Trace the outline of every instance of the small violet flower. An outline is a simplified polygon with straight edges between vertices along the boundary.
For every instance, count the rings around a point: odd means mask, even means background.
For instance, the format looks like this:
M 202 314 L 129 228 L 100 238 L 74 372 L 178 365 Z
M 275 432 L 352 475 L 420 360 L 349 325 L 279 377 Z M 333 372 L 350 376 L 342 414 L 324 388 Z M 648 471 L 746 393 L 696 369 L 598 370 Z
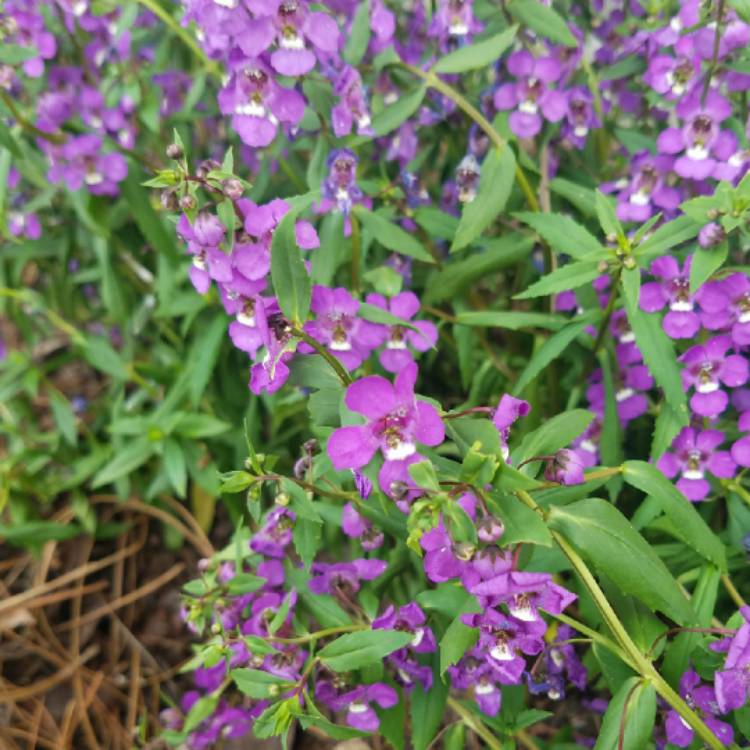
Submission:
M 700 328 L 701 321 L 694 309 L 694 299 L 690 292 L 690 268 L 692 256 L 686 260 L 682 270 L 677 260 L 669 255 L 657 259 L 651 264 L 650 273 L 661 280 L 657 282 L 648 282 L 642 285 L 639 303 L 642 310 L 651 313 L 661 310 L 667 304 L 668 311 L 663 320 L 662 325 L 665 332 L 673 339 L 693 338 Z
M 718 478 L 731 478 L 735 473 L 737 467 L 729 451 L 716 450 L 724 441 L 724 434 L 717 430 L 706 430 L 699 432 L 690 427 L 684 427 L 672 443 L 671 451 L 666 452 L 657 460 L 657 466 L 669 479 L 679 474 L 677 486 L 690 501 L 701 501 L 710 493 L 710 485 L 705 475 L 709 472 Z

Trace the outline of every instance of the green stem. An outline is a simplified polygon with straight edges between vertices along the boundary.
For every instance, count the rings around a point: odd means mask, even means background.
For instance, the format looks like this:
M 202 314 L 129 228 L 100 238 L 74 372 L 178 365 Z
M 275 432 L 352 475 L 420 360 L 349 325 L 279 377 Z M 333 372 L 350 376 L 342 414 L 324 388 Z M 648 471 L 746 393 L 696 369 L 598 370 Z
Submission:
M 476 734 L 493 750 L 503 750 L 502 744 L 498 741 L 479 719 L 474 717 L 461 703 L 452 697 L 448 697 L 447 702 L 450 707 L 460 716 L 462 721 Z
M 577 552 L 559 532 L 551 529 L 552 537 L 571 564 L 591 596 L 605 623 L 621 648 L 628 656 L 629 660 L 642 677 L 650 682 L 658 692 L 708 746 L 717 750 L 721 750 L 724 746 L 710 729 L 684 700 L 663 678 L 658 672 L 651 661 L 645 657 L 630 636 L 584 561 Z M 515 493 L 524 503 L 545 517 L 547 516 L 527 492 L 520 490 Z
M 173 16 L 159 4 L 158 0 L 136 0 L 139 3 L 159 18 L 190 50 L 200 61 L 207 72 L 217 79 L 221 78 L 220 70 L 215 62 L 211 61 L 196 41 L 192 34 L 185 28 L 181 26 Z
M 351 280 L 352 290 L 355 296 L 359 296 L 360 290 L 361 243 L 361 237 L 359 221 L 353 212 L 349 216 L 351 224 L 352 254 L 351 263 Z
M 65 135 L 49 133 L 41 130 L 23 116 L 13 100 L 4 90 L 0 90 L 0 98 L 10 111 L 13 117 L 21 128 L 30 134 L 56 144 L 63 144 L 66 140 Z
M 294 638 L 282 638 L 273 636 L 269 636 L 264 639 L 274 643 L 293 644 L 301 644 L 313 642 L 329 636 L 365 630 L 370 628 L 370 624 L 361 623 L 351 625 L 332 627 Z
M 432 71 L 426 72 L 415 66 L 403 62 L 399 64 L 413 74 L 424 80 L 428 86 L 438 91 L 451 100 L 471 118 L 487 135 L 496 147 L 501 150 L 507 147 L 507 143 L 486 118 L 464 97 L 454 88 L 442 80 Z M 515 171 L 516 179 L 530 208 L 535 212 L 540 212 L 539 203 L 525 173 L 520 165 L 516 164 Z
M 337 358 L 330 353 L 327 349 L 301 329 L 293 327 L 291 332 L 293 336 L 303 341 L 314 349 L 331 367 L 335 372 L 345 387 L 351 384 L 353 380 L 350 375 Z

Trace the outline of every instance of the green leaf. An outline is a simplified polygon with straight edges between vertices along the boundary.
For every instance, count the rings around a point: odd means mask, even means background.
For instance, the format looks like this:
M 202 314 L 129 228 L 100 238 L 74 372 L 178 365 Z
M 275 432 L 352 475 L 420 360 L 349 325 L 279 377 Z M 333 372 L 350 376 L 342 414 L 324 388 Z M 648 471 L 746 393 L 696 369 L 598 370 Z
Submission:
M 136 223 L 141 232 L 152 247 L 158 252 L 172 259 L 177 259 L 179 255 L 177 250 L 174 230 L 168 231 L 160 217 L 151 204 L 148 192 L 143 190 L 142 185 L 144 173 L 134 162 L 129 161 L 128 178 L 120 184 L 120 188 L 129 205 Z
M 433 72 L 446 74 L 461 73 L 466 71 L 485 67 L 497 60 L 514 41 L 518 26 L 513 26 L 489 38 L 460 48 L 440 58 L 433 68 Z
M 566 254 L 576 258 L 581 258 L 599 253 L 604 257 L 606 252 L 600 243 L 589 231 L 569 217 L 558 214 L 531 212 L 518 212 L 513 215 L 528 225 L 557 252 Z
M 0 63 L 12 66 L 18 65 L 39 56 L 39 52 L 35 47 L 22 45 L 4 43 L 0 45 Z
M 599 265 L 599 261 L 578 261 L 563 266 L 544 276 L 521 293 L 514 295 L 514 299 L 527 299 L 557 293 L 563 291 L 575 289 L 581 286 L 590 284 L 593 280 L 602 275 Z
M 290 209 L 276 228 L 271 244 L 271 275 L 280 308 L 287 318 L 296 325 L 301 325 L 307 318 L 311 300 L 311 280 L 303 261 L 300 249 L 296 243 L 295 226 L 298 212 Z
M 83 533 L 82 529 L 78 526 L 73 524 L 65 524 L 49 521 L 25 521 L 21 522 L 14 522 L 8 525 L 0 524 L 0 541 L 21 545 L 27 545 L 46 542 L 51 540 L 60 541 L 72 538 Z
M 408 472 L 412 480 L 416 483 L 418 487 L 436 492 L 440 492 L 440 484 L 434 467 L 429 460 L 424 460 L 408 466 Z
M 229 423 L 207 414 L 187 413 L 179 419 L 174 431 L 181 436 L 194 439 L 214 436 L 225 433 L 232 427 Z
M 728 257 L 729 247 L 728 241 L 724 240 L 716 246 L 711 248 L 700 248 L 693 254 L 690 272 L 690 293 L 693 294 L 722 266 Z
M 550 182 L 550 190 L 564 198 L 572 204 L 584 215 L 592 217 L 596 216 L 595 203 L 595 191 L 589 188 L 563 178 L 557 177 Z
M 619 220 L 616 215 L 614 200 L 597 189 L 595 192 L 595 210 L 601 227 L 605 235 L 609 237 L 620 237 L 624 236 L 623 230 Z
M 750 22 L 750 0 L 729 0 L 729 4 L 745 22 Z
M 573 322 L 554 334 L 542 344 L 540 348 L 536 350 L 513 388 L 513 394 L 517 396 L 522 393 L 525 387 L 534 380 L 541 371 L 552 361 L 561 355 L 590 324 L 586 319 Z
M 474 645 L 477 641 L 479 636 L 479 629 L 470 627 L 464 624 L 461 619 L 464 614 L 472 612 L 482 612 L 476 600 L 472 597 L 458 613 L 446 630 L 439 643 L 440 661 L 440 671 L 441 675 L 451 666 L 459 661 Z
M 122 449 L 115 449 L 115 457 L 103 467 L 93 478 L 91 487 L 95 489 L 112 482 L 134 471 L 145 463 L 155 452 L 156 444 L 144 436 L 129 443 Z
M 226 320 L 221 316 L 213 315 L 207 325 L 200 327 L 198 334 L 191 344 L 186 357 L 187 365 L 190 372 L 189 387 L 190 402 L 195 406 L 199 403 L 207 387 L 218 360 L 222 344 L 226 335 Z
M 179 497 L 184 498 L 186 493 L 187 481 L 187 469 L 184 455 L 181 446 L 178 441 L 172 438 L 166 438 L 164 445 L 164 451 L 163 460 L 166 473 L 170 483 Z
M 116 350 L 112 346 L 107 339 L 99 336 L 91 336 L 86 339 L 82 349 L 82 354 L 86 361 L 96 369 L 109 375 L 117 380 L 124 380 L 127 376 L 127 367 Z
M 482 164 L 477 194 L 473 201 L 464 205 L 456 234 L 450 249 L 451 254 L 461 250 L 477 239 L 492 223 L 503 210 L 511 193 L 515 178 L 516 160 L 511 148 L 507 145 L 501 149 L 495 147 L 490 149 Z
M 664 513 L 672 522 L 681 539 L 706 559 L 726 572 L 726 556 L 723 544 L 706 523 L 693 505 L 657 467 L 643 461 L 626 461 L 623 465 L 623 477 L 625 481 L 658 501 Z
M 355 66 L 360 63 L 367 49 L 369 42 L 371 33 L 370 14 L 370 4 L 369 0 L 364 0 L 358 6 L 354 16 L 347 41 L 345 46 L 343 55 L 346 62 L 351 65 Z
M 237 687 L 243 694 L 255 699 L 261 700 L 278 695 L 282 687 L 286 688 L 290 685 L 289 681 L 265 671 L 246 668 L 239 668 L 231 670 L 230 675 Z
M 623 683 L 610 702 L 604 717 L 594 750 L 640 750 L 647 747 L 652 736 L 656 713 L 656 694 L 653 685 L 639 677 L 632 677 Z M 621 737 L 621 730 L 625 731 Z
M 493 513 L 501 519 L 505 527 L 501 542 L 504 546 L 519 543 L 529 543 L 549 547 L 553 547 L 553 540 L 550 533 L 541 517 L 534 511 L 528 507 L 514 495 L 497 492 L 493 490 L 489 493 L 488 504 Z
M 260 739 L 266 739 L 275 736 L 286 735 L 300 709 L 299 699 L 295 696 L 272 704 L 259 716 L 255 720 L 253 724 L 253 734 Z
M 413 750 L 427 750 L 437 733 L 444 718 L 449 685 L 441 679 L 435 664 L 433 664 L 433 681 L 432 686 L 428 691 L 424 690 L 420 681 L 416 681 L 410 695 L 411 723 L 412 730 L 411 737 Z
M 569 321 L 565 316 L 546 313 L 511 311 L 472 311 L 468 312 L 459 312 L 456 318 L 458 324 L 470 326 L 518 330 L 525 328 L 540 328 L 556 330 L 564 326 Z
M 692 594 L 691 600 L 697 616 L 697 625 L 702 628 L 710 628 L 718 593 L 718 589 L 721 578 L 721 571 L 712 565 L 706 564 L 702 570 Z M 675 685 L 679 683 L 680 676 L 684 673 L 688 666 L 692 652 L 703 637 L 701 633 L 682 632 L 677 635 L 667 648 L 662 666 L 662 674 L 668 682 Z
M 681 369 L 677 361 L 673 343 L 662 329 L 660 315 L 642 312 L 638 304 L 640 289 L 640 270 L 636 268 L 622 271 L 622 282 L 625 294 L 625 302 L 628 321 L 635 335 L 637 345 L 643 356 L 644 361 L 656 382 L 663 390 L 666 399 L 683 426 L 687 424 L 688 418 L 687 401 L 680 374 Z
M 69 401 L 58 391 L 50 388 L 49 393 L 50 405 L 55 422 L 65 441 L 72 446 L 76 445 L 77 439 L 76 417 Z
M 443 211 L 434 206 L 427 205 L 418 207 L 414 214 L 414 219 L 430 236 L 448 241 L 452 240 L 456 232 L 458 225 L 458 219 L 454 216 Z
M 657 416 L 655 422 L 650 455 L 651 461 L 656 461 L 671 445 L 675 437 L 678 435 L 685 423 L 684 417 L 678 414 L 672 409 L 668 403 L 664 402 L 661 407 Z
M 366 630 L 345 634 L 323 647 L 318 653 L 318 658 L 329 668 L 337 672 L 341 672 L 360 668 L 379 662 L 390 653 L 406 646 L 412 639 L 412 634 L 400 631 L 380 629 L 376 630 Z
M 377 136 L 384 136 L 397 128 L 418 110 L 424 98 L 427 89 L 426 85 L 422 85 L 410 93 L 400 97 L 396 102 L 388 106 L 379 112 L 373 119 L 372 127 Z
M 555 10 L 542 4 L 536 0 L 512 0 L 507 6 L 508 11 L 516 21 L 551 41 L 569 47 L 577 47 L 579 43 L 564 20 Z
M 266 583 L 266 579 L 254 575 L 250 573 L 238 573 L 227 583 L 227 593 L 234 596 L 247 594 L 258 590 Z M 271 646 L 268 652 L 272 652 L 274 650 Z
M 409 256 L 427 263 L 434 264 L 435 260 L 414 237 L 381 215 L 370 211 L 362 205 L 357 205 L 354 210 L 356 216 L 377 241 L 385 247 L 400 254 Z
M 573 440 L 584 432 L 595 416 L 592 412 L 582 409 L 575 409 L 555 416 L 547 420 L 538 428 L 525 436 L 521 444 L 513 454 L 513 464 L 518 464 L 535 456 L 551 454 L 569 445 Z
M 634 254 L 639 262 L 643 266 L 655 258 L 665 254 L 670 250 L 686 241 L 694 238 L 702 226 L 687 216 L 681 216 L 657 228 L 645 241 L 634 249 Z
M 357 312 L 357 316 L 365 320 L 386 325 L 404 327 L 418 332 L 419 329 L 410 321 L 398 317 L 378 306 L 367 303 L 361 302 Z
M 483 242 L 484 250 L 480 252 L 473 252 L 458 260 L 452 259 L 431 277 L 424 294 L 424 302 L 428 304 L 453 299 L 461 294 L 478 279 L 485 279 L 497 271 L 515 264 L 528 256 L 534 244 L 533 238 L 517 233 L 510 233 L 497 238 L 492 238 Z
M 321 522 L 316 522 L 304 517 L 300 517 L 295 522 L 293 534 L 294 547 L 303 563 L 306 570 L 309 570 L 312 563 L 315 557 L 322 545 L 322 532 L 323 526 Z
M 185 719 L 182 729 L 182 731 L 186 733 L 190 732 L 194 729 L 203 721 L 215 711 L 220 695 L 220 691 L 202 696 L 194 703 Z
M 7 125 L 2 121 L 0 121 L 0 145 L 7 149 L 14 158 L 18 159 L 22 159 L 22 153 L 17 140 Z
M 585 499 L 564 507 L 554 506 L 550 509 L 548 521 L 550 527 L 561 533 L 600 572 L 606 575 L 625 593 L 636 597 L 649 607 L 662 612 L 680 625 L 692 623 L 695 618 L 692 608 L 664 563 L 653 549 L 622 514 L 608 502 L 598 499 Z

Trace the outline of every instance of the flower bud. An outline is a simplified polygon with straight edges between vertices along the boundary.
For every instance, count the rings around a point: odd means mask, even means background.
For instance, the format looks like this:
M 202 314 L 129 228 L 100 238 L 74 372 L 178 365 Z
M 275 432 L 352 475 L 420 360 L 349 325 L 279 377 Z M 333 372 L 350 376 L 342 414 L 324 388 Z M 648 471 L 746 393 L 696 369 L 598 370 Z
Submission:
M 215 160 L 211 159 L 207 159 L 199 164 L 196 170 L 196 176 L 201 179 L 207 179 L 208 174 L 212 171 L 221 169 L 221 165 Z
M 312 438 L 303 443 L 303 449 L 306 453 L 311 454 L 316 453 L 319 447 L 318 441 L 316 439 Z
M 213 623 L 211 627 L 211 632 L 215 635 L 217 635 L 221 633 L 221 625 L 217 622 L 218 623 Z
M 288 493 L 282 491 L 277 494 L 274 499 L 275 504 L 284 507 L 289 505 L 291 499 Z
M 636 268 L 636 260 L 632 255 L 628 255 L 624 257 L 622 262 L 624 267 L 629 270 Z
M 477 536 L 482 542 L 489 543 L 495 542 L 503 535 L 505 528 L 501 520 L 493 516 L 487 515 L 481 519 L 477 527 Z
M 390 490 L 389 494 L 394 500 L 399 501 L 405 499 L 409 489 L 407 484 L 400 480 L 396 480 L 390 484 L 389 490 Z
M 168 211 L 176 211 L 179 209 L 180 205 L 179 199 L 173 190 L 163 190 L 160 194 L 160 203 L 163 208 Z
M 699 245 L 703 248 L 709 248 L 715 246 L 725 239 L 726 233 L 722 226 L 717 223 L 713 222 L 704 226 L 700 231 L 698 237 Z
M 242 197 L 244 190 L 242 183 L 236 179 L 229 179 L 223 182 L 223 192 L 226 197 L 232 200 L 236 200 Z
M 166 155 L 169 159 L 178 160 L 184 156 L 184 150 L 178 143 L 172 143 L 167 146 L 166 151 Z
M 180 197 L 179 206 L 182 211 L 189 211 L 194 210 L 197 206 L 197 202 L 195 198 L 191 195 L 187 194 L 181 198 Z

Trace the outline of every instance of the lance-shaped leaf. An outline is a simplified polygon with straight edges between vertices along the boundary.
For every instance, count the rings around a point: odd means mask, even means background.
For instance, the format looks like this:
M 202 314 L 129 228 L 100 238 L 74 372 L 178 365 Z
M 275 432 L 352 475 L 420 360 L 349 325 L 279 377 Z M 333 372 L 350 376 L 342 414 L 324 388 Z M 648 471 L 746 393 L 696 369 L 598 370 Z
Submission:
M 361 631 L 345 634 L 325 646 L 318 654 L 319 659 L 327 666 L 334 671 L 341 672 L 356 669 L 380 662 L 385 656 L 407 645 L 412 639 L 412 634 L 393 630 L 378 630 Z
M 700 515 L 693 504 L 653 465 L 642 461 L 627 461 L 623 466 L 623 478 L 629 484 L 639 489 L 656 500 L 667 517 L 671 520 L 680 539 L 713 564 L 726 571 L 726 559 L 724 546 Z
M 464 205 L 458 228 L 450 250 L 451 254 L 462 249 L 478 238 L 504 208 L 510 195 L 515 177 L 516 161 L 512 150 L 507 145 L 501 149 L 494 147 L 490 149 L 482 164 L 477 194 L 473 201 Z
M 550 510 L 548 525 L 564 536 L 597 570 L 610 578 L 623 592 L 639 599 L 650 608 L 661 612 L 680 625 L 692 624 L 696 619 L 692 608 L 664 563 L 654 550 L 623 515 L 608 502 L 598 499 L 586 499 L 563 507 L 553 506 Z
M 515 25 L 487 39 L 460 48 L 440 58 L 432 70 L 437 73 L 460 73 L 470 70 L 486 67 L 498 59 L 513 42 L 519 26 Z

